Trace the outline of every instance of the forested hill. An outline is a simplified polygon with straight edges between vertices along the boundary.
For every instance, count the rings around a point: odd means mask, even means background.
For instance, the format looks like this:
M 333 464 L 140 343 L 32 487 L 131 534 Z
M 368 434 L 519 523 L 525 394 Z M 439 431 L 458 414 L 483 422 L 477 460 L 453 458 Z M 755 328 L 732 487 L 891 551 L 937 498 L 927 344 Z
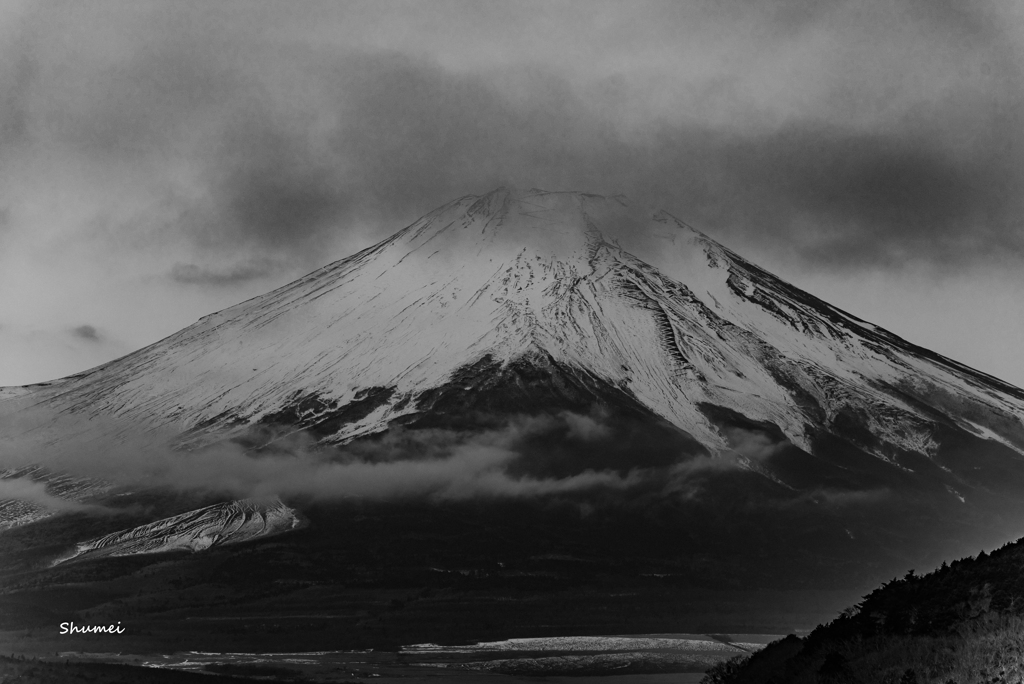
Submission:
M 1024 681 L 1024 538 L 990 553 L 955 561 L 923 576 L 912 571 L 877 588 L 830 623 L 820 626 L 803 639 L 791 635 L 746 659 L 723 664 L 708 672 L 703 684 L 751 684 L 819 682 L 885 684 L 935 683 L 940 684 L 1007 683 Z

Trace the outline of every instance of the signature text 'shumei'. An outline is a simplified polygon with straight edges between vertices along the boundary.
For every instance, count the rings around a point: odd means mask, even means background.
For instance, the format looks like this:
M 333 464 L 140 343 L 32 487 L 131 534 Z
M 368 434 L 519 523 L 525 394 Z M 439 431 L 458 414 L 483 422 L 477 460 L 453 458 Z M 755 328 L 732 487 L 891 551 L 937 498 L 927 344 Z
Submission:
M 107 633 L 115 633 L 119 634 L 125 631 L 119 620 L 116 625 L 89 625 L 79 626 L 72 622 L 64 622 L 60 623 L 60 634 L 84 634 Z

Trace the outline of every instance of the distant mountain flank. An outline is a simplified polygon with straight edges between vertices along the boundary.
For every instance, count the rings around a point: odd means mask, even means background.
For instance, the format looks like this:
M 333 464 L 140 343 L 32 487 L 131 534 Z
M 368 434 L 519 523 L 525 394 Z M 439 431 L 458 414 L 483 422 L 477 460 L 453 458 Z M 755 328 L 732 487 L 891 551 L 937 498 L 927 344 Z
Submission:
M 296 512 L 278 500 L 263 501 L 255 500 L 243 500 L 217 504 L 163 519 L 130 529 L 115 532 L 93 540 L 79 543 L 70 555 L 59 559 L 54 563 L 108 556 L 122 556 L 175 551 L 202 551 L 212 547 L 249 541 L 287 532 L 301 527 L 303 522 Z

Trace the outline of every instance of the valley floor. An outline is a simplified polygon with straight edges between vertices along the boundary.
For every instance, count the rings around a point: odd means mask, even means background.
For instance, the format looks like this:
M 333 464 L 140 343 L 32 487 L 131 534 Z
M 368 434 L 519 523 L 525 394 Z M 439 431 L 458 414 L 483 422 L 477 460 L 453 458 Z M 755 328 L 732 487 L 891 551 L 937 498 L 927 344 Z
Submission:
M 698 681 L 704 670 L 718 662 L 758 650 L 781 635 L 729 635 L 661 634 L 655 635 L 564 637 L 515 639 L 458 646 L 418 644 L 391 651 L 328 651 L 297 653 L 218 653 L 187 651 L 164 655 L 136 655 L 120 653 L 59 652 L 41 658 L 34 671 L 44 681 L 46 672 L 55 666 L 118 675 L 116 667 L 103 670 L 99 666 L 124 666 L 142 677 L 152 672 L 261 678 L 266 681 L 310 682 L 354 682 L 372 678 L 379 683 L 411 684 L 450 681 L 460 684 L 473 684 L 499 676 L 504 680 L 543 677 L 580 684 L 598 676 L 602 684 L 662 684 Z M 26 670 L 25 660 L 9 660 L 14 670 Z

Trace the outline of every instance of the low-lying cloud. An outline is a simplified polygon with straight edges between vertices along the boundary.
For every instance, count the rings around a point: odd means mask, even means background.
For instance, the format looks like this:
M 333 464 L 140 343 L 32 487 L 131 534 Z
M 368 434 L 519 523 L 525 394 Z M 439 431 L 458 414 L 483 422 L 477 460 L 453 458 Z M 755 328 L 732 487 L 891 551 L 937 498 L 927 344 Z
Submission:
M 874 483 L 849 484 L 843 488 L 793 489 L 772 475 L 772 457 L 790 445 L 753 428 L 726 427 L 730 449 L 712 455 L 671 426 L 596 407 L 592 411 L 482 418 L 478 427 L 391 428 L 386 432 L 339 446 L 320 445 L 312 434 L 281 426 L 256 426 L 230 439 L 184 449 L 177 429 L 140 432 L 111 418 L 96 418 L 72 425 L 67 414 L 55 421 L 48 411 L 38 407 L 4 417 L 0 429 L 6 440 L 0 467 L 15 468 L 35 464 L 75 477 L 95 478 L 134 490 L 164 488 L 228 498 L 275 497 L 299 501 L 401 501 L 440 502 L 500 499 L 562 501 L 589 511 L 608 506 L 645 507 L 649 504 L 710 503 L 737 485 L 750 496 L 739 503 L 751 509 L 838 509 L 870 504 L 888 495 Z M 57 510 L 86 510 L 78 504 L 57 502 L 41 485 L 27 481 L 0 488 L 0 498 L 27 499 Z M 750 477 L 768 479 L 752 488 Z M 50 432 L 53 424 L 62 424 L 59 432 Z
M 763 431 L 742 428 L 737 426 L 726 426 L 721 429 L 734 455 L 756 461 L 762 461 L 778 453 L 788 446 L 793 446 L 787 441 L 779 439 Z
M 109 513 L 108 509 L 99 505 L 81 502 L 57 496 L 48 491 L 46 483 L 25 477 L 0 478 L 0 501 L 13 500 L 27 502 L 49 511 L 58 512 L 71 512 L 97 514 Z
M 374 500 L 427 499 L 436 501 L 494 497 L 524 498 L 560 494 L 601 488 L 626 489 L 640 481 L 642 473 L 635 471 L 625 476 L 609 471 L 587 470 L 564 478 L 511 477 L 506 468 L 519 454 L 498 443 L 489 440 L 455 443 L 447 455 L 437 458 L 393 460 L 380 462 L 344 458 L 346 453 L 332 454 L 301 452 L 288 456 L 252 457 L 237 450 L 217 449 L 187 453 L 164 465 L 157 477 L 165 477 L 179 487 L 199 489 L 211 487 L 228 491 L 234 496 L 303 495 L 319 499 L 339 499 L 362 498 Z
M 353 499 L 386 500 L 412 499 L 438 501 L 480 498 L 531 498 L 607 490 L 627 490 L 666 478 L 668 469 L 641 465 L 633 468 L 609 468 L 607 462 L 588 467 L 575 460 L 556 474 L 531 469 L 525 455 L 531 440 L 546 437 L 563 441 L 562 450 L 585 449 L 607 429 L 597 423 L 598 412 L 590 416 L 566 412 L 557 416 L 513 418 L 501 427 L 473 431 L 440 429 L 391 430 L 381 436 L 338 447 L 320 446 L 305 432 L 276 433 L 271 429 L 250 433 L 245 445 L 238 441 L 223 441 L 190 450 L 172 447 L 174 434 L 151 432 L 143 436 L 112 421 L 92 420 L 76 438 L 51 442 L 46 427 L 47 421 L 39 411 L 33 419 L 20 419 L 21 438 L 9 438 L 2 466 L 19 467 L 36 463 L 74 476 L 100 478 L 129 488 L 168 487 L 185 491 L 204 491 L 238 498 L 271 496 L 306 497 L 321 500 Z M 26 480 L 24 492 L 38 499 L 43 489 Z M 20 498 L 11 484 L 10 498 Z M 93 437 L 97 428 L 105 436 Z

